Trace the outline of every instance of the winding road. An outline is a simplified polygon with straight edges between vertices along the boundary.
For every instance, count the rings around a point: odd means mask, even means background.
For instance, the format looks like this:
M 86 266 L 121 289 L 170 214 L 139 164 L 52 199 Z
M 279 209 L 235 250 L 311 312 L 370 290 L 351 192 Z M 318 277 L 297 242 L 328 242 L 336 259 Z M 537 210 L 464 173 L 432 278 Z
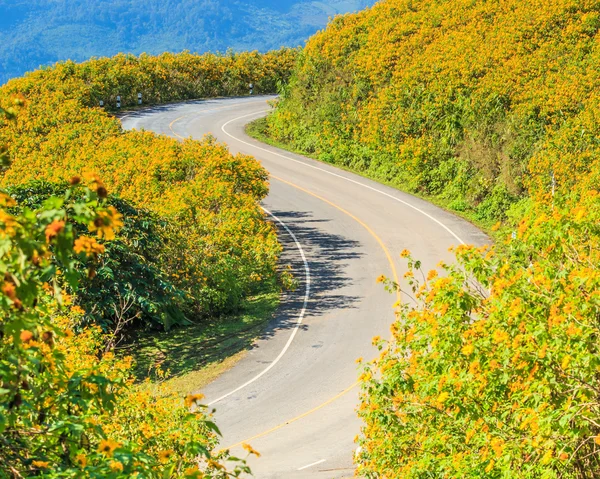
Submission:
M 440 260 L 453 261 L 448 247 L 462 243 L 487 244 L 489 239 L 471 224 L 422 200 L 337 168 L 263 144 L 247 136 L 243 130 L 246 123 L 268 113 L 268 96 L 208 100 L 161 106 L 128 114 L 121 118 L 125 129 L 143 129 L 179 138 L 200 138 L 209 132 L 233 151 L 255 156 L 271 174 L 270 193 L 262 205 L 279 227 L 281 240 L 285 245 L 284 261 L 292 264 L 300 281 L 298 289 L 284 298 L 278 314 L 245 357 L 233 368 L 203 390 L 209 404 L 216 409 L 215 418 L 223 434 L 222 446 L 230 447 L 233 455 L 246 457 L 240 443 L 247 442 L 262 454 L 260 458 L 252 458 L 249 463 L 256 478 L 340 478 L 353 476 L 352 456 L 360 426 L 355 410 L 358 403 L 357 358 L 373 359 L 378 352 L 372 345 L 372 336 L 390 337 L 389 328 L 394 318 L 392 305 L 398 300 L 375 281 L 382 274 L 392 278 L 402 277 L 407 267 L 398 254 L 406 248 L 422 261 L 426 270 L 434 267 Z

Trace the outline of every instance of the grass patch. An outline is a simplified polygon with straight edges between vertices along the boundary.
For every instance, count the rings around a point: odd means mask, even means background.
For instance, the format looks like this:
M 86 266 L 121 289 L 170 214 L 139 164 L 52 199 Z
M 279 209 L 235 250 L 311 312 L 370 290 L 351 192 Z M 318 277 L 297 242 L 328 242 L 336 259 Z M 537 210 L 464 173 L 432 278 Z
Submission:
M 123 353 L 133 356 L 136 365 L 134 371 L 136 378 L 141 381 L 147 378 L 163 381 L 163 372 L 165 377 L 164 384 L 169 390 L 181 393 L 186 393 L 202 388 L 238 362 L 274 315 L 279 305 L 280 299 L 279 287 L 274 280 L 267 291 L 245 300 L 241 312 L 236 314 L 205 321 L 189 326 L 180 327 L 166 332 L 146 331 L 138 333 L 129 344 L 122 348 Z
M 414 196 L 428 201 L 445 210 L 465 219 L 486 233 L 490 238 L 494 239 L 499 236 L 495 233 L 492 228 L 496 221 L 489 221 L 479 218 L 474 211 L 465 204 L 450 200 L 438 197 L 424 195 L 417 192 L 409 191 L 396 183 L 392 183 L 374 175 L 371 175 L 366 172 L 356 170 L 337 164 L 324 161 L 315 155 L 298 149 L 286 143 L 274 139 L 268 135 L 267 116 L 253 121 L 247 124 L 245 130 L 248 135 L 257 140 L 275 147 L 294 153 L 302 155 L 323 163 L 331 165 L 342 170 L 347 171 L 396 189 Z

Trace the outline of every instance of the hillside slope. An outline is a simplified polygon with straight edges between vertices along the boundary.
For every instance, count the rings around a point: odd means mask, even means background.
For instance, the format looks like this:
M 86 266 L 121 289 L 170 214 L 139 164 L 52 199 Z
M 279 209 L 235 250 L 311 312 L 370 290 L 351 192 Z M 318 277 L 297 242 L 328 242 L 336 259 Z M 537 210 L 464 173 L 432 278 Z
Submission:
M 11 78 L 44 65 L 63 60 L 83 61 L 93 56 L 111 56 L 120 52 L 138 54 L 142 53 L 155 54 L 188 50 L 195 52 L 219 51 L 224 52 L 228 49 L 265 51 L 283 46 L 298 46 L 319 29 L 325 26 L 329 17 L 339 13 L 355 11 L 373 3 L 373 0 L 328 0 L 321 2 L 302 0 L 288 0 L 277 2 L 269 0 L 254 2 L 228 0 L 219 2 L 212 0 L 193 1 L 87 0 L 48 1 L 0 0 L 0 84 Z
M 600 2 L 591 0 L 579 1 L 492 2 L 474 1 L 421 1 L 387 0 L 358 14 L 339 17 L 309 41 L 297 71 L 275 115 L 269 119 L 270 134 L 326 161 L 349 167 L 414 192 L 436 197 L 457 211 L 470 211 L 483 222 L 502 219 L 507 208 L 527 192 L 530 167 L 545 190 L 550 192 L 552 173 L 556 184 L 568 188 L 573 173 L 539 159 L 541 152 L 555 147 L 555 139 L 571 128 L 570 122 L 597 108 L 597 92 L 600 85 L 598 30 L 600 26 Z

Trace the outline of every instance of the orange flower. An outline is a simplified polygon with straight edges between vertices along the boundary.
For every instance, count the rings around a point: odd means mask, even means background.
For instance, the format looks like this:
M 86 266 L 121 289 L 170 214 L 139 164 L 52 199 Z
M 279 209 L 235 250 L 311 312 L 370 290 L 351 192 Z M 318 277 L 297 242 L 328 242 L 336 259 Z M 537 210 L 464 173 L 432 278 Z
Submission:
M 78 454 L 75 459 L 75 461 L 79 467 L 84 468 L 86 467 L 87 463 L 87 457 L 83 454 Z
M 205 396 L 202 394 L 191 394 L 186 397 L 184 402 L 186 407 L 190 407 L 198 401 L 202 400 Z
M 64 230 L 65 224 L 66 222 L 62 221 L 55 220 L 47 226 L 45 230 L 46 242 L 50 243 L 52 239 L 56 237 L 60 232 Z
M 105 246 L 100 244 L 93 238 L 85 236 L 81 236 L 75 240 L 74 247 L 75 253 L 79 254 L 83 252 L 89 257 L 105 253 Z
M 260 453 L 253 448 L 252 447 L 251 445 L 244 443 L 243 442 L 242 447 L 250 454 L 252 454 L 256 456 L 256 457 L 260 457 L 261 455 Z
M 23 330 L 20 334 L 20 338 L 23 343 L 27 343 L 31 341 L 32 340 L 34 336 L 33 333 L 27 330 Z
M 13 301 L 17 299 L 16 292 L 16 288 L 14 284 L 9 282 L 5 282 L 2 286 L 2 291 L 7 297 Z

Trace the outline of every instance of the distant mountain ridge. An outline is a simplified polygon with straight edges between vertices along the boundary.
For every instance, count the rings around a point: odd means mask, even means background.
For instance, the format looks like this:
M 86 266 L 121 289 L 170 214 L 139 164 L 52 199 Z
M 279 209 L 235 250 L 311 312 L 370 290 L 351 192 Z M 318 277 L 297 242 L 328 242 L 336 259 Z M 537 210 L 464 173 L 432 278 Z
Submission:
M 373 4 L 376 0 L 328 0 L 320 1 L 298 0 L 259 0 L 255 2 L 232 0 L 0 0 L 0 84 L 11 78 L 44 65 L 67 59 L 82 61 L 94 56 L 110 56 L 120 52 L 157 54 L 166 51 L 178 52 L 184 50 L 202 53 L 207 51 L 246 50 L 266 51 L 284 46 L 302 45 L 307 38 L 326 25 L 329 18 L 337 14 L 360 10 Z

